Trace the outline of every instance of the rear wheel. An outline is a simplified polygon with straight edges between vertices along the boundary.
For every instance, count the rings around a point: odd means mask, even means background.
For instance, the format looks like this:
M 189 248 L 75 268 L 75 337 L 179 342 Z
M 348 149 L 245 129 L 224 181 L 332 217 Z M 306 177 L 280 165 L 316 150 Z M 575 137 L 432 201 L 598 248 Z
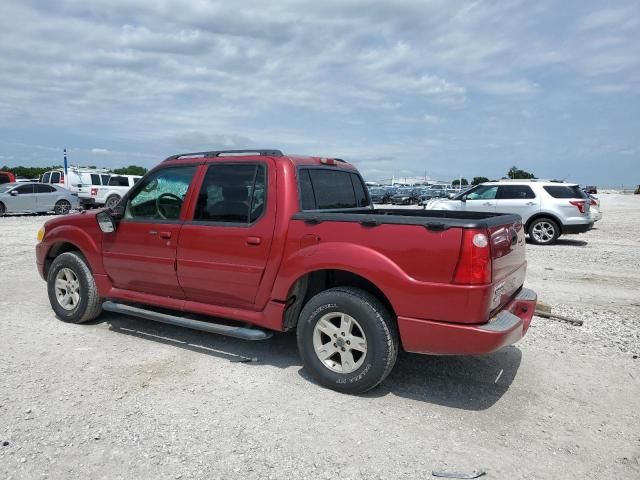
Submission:
M 115 208 L 120 201 L 120 197 L 117 195 L 112 195 L 107 198 L 105 205 L 106 208 L 111 209 Z
M 540 218 L 535 220 L 529 225 L 529 229 L 528 231 L 530 239 L 533 243 L 541 245 L 548 245 L 554 243 L 560 235 L 560 230 L 558 225 L 555 221 L 548 218 Z
M 69 201 L 65 200 L 60 200 L 55 204 L 54 209 L 55 214 L 59 215 L 63 215 L 68 214 L 71 209 L 71 204 Z
M 90 270 L 81 254 L 74 252 L 65 252 L 54 259 L 47 275 L 47 287 L 50 303 L 57 317 L 65 322 L 74 323 L 81 323 L 89 321 L 99 316 L 102 310 L 102 301 L 98 294 L 95 282 Z
M 398 350 L 398 335 L 394 317 L 377 298 L 365 291 L 351 287 L 337 287 L 322 292 L 310 299 L 301 312 L 297 328 L 298 349 L 305 368 L 317 382 L 324 386 L 340 392 L 354 394 L 366 392 L 381 383 L 391 371 L 396 361 Z

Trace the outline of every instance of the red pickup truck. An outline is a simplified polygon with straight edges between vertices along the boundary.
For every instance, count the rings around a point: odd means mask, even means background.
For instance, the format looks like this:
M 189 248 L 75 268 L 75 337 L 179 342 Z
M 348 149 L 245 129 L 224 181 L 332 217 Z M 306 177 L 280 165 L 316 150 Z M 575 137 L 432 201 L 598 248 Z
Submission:
M 115 209 L 85 212 L 49 220 L 38 234 L 37 265 L 42 278 L 47 280 L 49 301 L 59 319 L 79 324 L 95 318 L 104 310 L 251 340 L 268 338 L 272 331 L 296 330 L 299 350 L 304 366 L 320 384 L 345 393 L 360 393 L 375 387 L 391 372 L 399 348 L 423 354 L 479 354 L 493 352 L 524 337 L 535 309 L 536 294 L 522 287 L 526 271 L 524 231 L 518 215 L 428 210 L 374 210 L 361 176 L 353 166 L 339 159 L 285 155 L 276 150 L 205 152 L 171 156 L 139 180 Z

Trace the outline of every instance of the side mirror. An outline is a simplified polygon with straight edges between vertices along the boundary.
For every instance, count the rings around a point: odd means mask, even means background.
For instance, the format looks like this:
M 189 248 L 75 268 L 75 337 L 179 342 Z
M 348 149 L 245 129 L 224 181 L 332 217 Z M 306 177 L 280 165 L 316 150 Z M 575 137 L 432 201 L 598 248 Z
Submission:
M 450 199 L 453 199 L 455 196 L 455 194 L 451 193 L 450 193 L 446 196 Z
M 125 206 L 124 206 L 122 201 L 120 201 L 116 206 L 111 209 L 109 209 L 110 216 L 117 221 L 118 220 L 122 219 L 124 215 Z
M 11 196 L 16 196 L 20 193 L 16 190 L 12 190 L 10 193 Z
M 116 223 L 114 219 L 108 211 L 102 211 L 96 215 L 96 219 L 100 229 L 104 233 L 113 233 L 116 229 Z

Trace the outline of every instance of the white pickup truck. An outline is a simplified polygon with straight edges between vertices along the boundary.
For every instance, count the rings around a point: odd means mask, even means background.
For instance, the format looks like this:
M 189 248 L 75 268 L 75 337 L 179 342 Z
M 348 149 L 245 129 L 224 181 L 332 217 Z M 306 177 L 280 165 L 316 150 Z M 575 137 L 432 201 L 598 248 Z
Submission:
M 112 175 L 109 180 L 108 185 L 92 188 L 91 196 L 95 198 L 95 204 L 98 206 L 104 206 L 108 208 L 112 208 L 116 206 L 125 193 L 142 177 L 135 175 Z

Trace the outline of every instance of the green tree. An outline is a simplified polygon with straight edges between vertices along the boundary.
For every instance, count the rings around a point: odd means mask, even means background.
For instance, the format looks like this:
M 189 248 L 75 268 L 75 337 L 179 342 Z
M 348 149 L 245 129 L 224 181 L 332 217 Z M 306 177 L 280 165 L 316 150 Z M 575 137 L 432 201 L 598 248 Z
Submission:
M 535 175 L 529 172 L 522 170 L 518 169 L 516 166 L 512 166 L 507 173 L 508 178 L 511 179 L 536 179 Z
M 144 167 L 133 165 L 129 165 L 129 166 L 112 170 L 113 174 L 124 175 L 138 175 L 142 176 L 149 170 Z
M 482 176 L 478 176 L 474 177 L 471 183 L 472 186 L 478 185 L 482 183 L 490 181 L 489 180 L 489 178 Z
M 453 185 L 451 186 L 459 186 L 461 182 L 463 186 L 467 186 L 469 183 L 467 179 L 466 178 L 462 178 L 462 179 L 457 178 L 453 180 L 452 180 L 451 184 Z

